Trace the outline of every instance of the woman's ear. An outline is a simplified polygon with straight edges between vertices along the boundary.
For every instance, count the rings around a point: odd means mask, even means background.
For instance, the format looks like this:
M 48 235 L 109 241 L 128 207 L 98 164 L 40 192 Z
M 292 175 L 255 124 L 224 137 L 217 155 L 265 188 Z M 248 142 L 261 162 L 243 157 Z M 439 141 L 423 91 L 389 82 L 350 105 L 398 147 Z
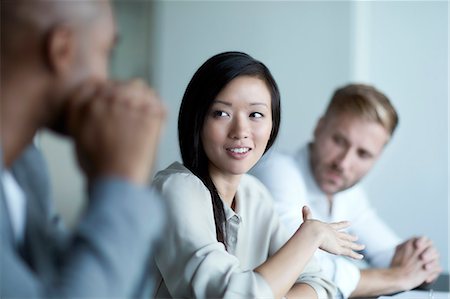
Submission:
M 61 25 L 60 26 L 56 26 L 49 31 L 44 41 L 44 54 L 45 60 L 50 71 L 57 75 L 63 75 L 69 72 L 74 64 L 76 48 L 76 44 L 74 30 L 67 26 Z

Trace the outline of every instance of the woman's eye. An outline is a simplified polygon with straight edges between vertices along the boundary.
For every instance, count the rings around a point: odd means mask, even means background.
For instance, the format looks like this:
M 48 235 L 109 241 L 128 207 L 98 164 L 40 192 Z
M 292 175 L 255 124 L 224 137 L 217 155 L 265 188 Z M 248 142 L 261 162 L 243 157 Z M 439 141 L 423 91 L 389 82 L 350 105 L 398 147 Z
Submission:
M 229 116 L 229 114 L 223 111 L 216 110 L 218 111 L 214 111 L 213 114 L 214 117 L 222 117 Z
M 250 114 L 250 117 L 257 118 L 261 118 L 265 116 L 261 113 L 257 112 L 254 112 Z

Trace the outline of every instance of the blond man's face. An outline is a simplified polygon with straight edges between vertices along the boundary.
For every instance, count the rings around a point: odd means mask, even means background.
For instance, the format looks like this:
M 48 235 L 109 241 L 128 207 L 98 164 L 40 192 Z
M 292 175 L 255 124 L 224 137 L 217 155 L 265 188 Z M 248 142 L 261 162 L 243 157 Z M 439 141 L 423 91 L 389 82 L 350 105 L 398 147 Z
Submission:
M 373 166 L 376 161 L 381 154 L 384 147 L 390 137 L 388 131 L 379 123 L 367 120 L 349 113 L 340 113 L 323 117 L 318 123 L 314 133 L 314 140 L 311 150 L 311 167 L 318 186 L 325 193 L 331 195 L 349 188 L 361 180 Z

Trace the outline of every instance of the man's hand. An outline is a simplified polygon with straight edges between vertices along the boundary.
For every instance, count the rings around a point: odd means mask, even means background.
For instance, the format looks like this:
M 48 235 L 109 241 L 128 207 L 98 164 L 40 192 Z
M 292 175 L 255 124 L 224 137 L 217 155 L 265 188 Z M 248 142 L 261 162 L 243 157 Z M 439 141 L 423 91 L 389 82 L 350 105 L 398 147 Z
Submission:
M 366 269 L 361 270 L 361 278 L 356 288 L 352 293 L 350 297 L 375 297 L 385 294 L 389 294 L 412 289 L 419 286 L 424 283 L 433 281 L 439 274 L 442 270 L 439 264 L 439 256 L 431 241 L 424 236 L 419 238 L 412 238 L 397 246 L 389 268 L 378 269 L 374 268 Z
M 390 268 L 398 273 L 398 277 L 404 281 L 402 283 L 404 290 L 412 289 L 420 285 L 425 282 L 430 282 L 436 278 L 442 270 L 438 262 L 438 257 L 437 253 L 429 240 L 423 237 L 421 238 L 412 238 L 397 246 L 394 256 L 391 262 Z
M 105 175 L 119 176 L 138 184 L 146 184 L 155 159 L 161 128 L 165 118 L 166 112 L 156 93 L 141 80 L 134 80 L 126 83 L 109 82 L 105 84 L 93 83 L 87 83 L 78 89 L 68 102 L 67 111 L 67 125 L 69 133 L 74 139 L 80 166 L 90 179 Z
M 424 236 L 421 237 L 416 238 L 414 243 L 415 249 L 422 253 L 419 256 L 419 257 L 423 263 L 425 270 L 431 270 L 431 274 L 425 281 L 425 283 L 430 283 L 434 281 L 439 275 L 442 271 L 439 261 L 439 254 L 437 250 L 430 239 Z

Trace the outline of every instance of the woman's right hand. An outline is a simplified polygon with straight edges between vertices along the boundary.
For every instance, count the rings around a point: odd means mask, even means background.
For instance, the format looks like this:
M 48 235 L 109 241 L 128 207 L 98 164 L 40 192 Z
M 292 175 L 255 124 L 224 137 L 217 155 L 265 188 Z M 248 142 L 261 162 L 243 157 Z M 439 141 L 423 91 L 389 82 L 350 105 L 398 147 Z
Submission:
M 350 226 L 349 221 L 344 221 L 332 223 L 327 223 L 312 219 L 312 214 L 310 210 L 307 206 L 304 206 L 302 210 L 303 218 L 303 222 L 298 231 L 304 231 L 309 230 L 314 235 L 319 236 L 319 248 L 331 254 L 347 256 L 359 260 L 363 258 L 363 255 L 356 252 L 365 248 L 365 245 L 354 243 L 358 238 L 343 231 L 342 230 Z

